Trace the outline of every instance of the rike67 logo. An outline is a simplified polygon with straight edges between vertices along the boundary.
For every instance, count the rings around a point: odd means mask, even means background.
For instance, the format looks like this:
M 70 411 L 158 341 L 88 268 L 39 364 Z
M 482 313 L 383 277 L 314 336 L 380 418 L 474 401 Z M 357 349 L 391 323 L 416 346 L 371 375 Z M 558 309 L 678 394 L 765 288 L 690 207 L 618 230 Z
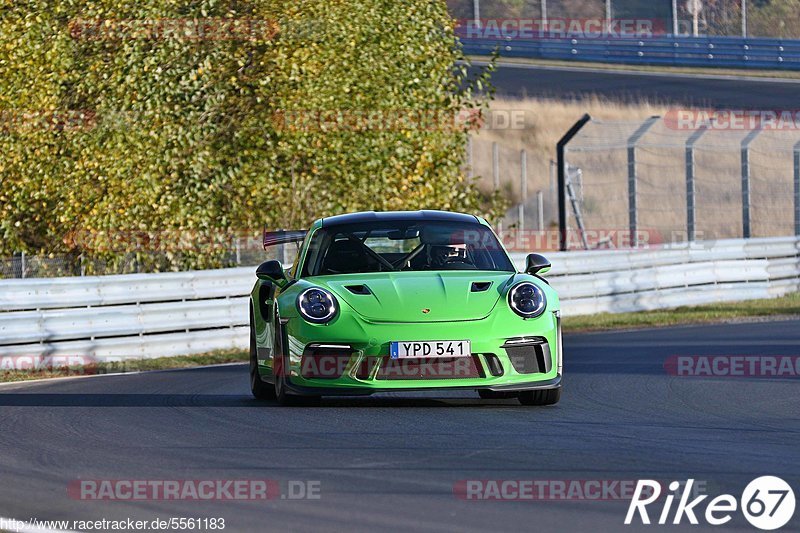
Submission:
M 791 520 L 795 509 L 795 495 L 790 485 L 780 478 L 772 476 L 762 476 L 750 482 L 744 490 L 739 501 L 731 494 L 722 494 L 706 502 L 707 495 L 699 495 L 690 500 L 694 479 L 688 479 L 685 484 L 674 480 L 668 486 L 669 491 L 663 499 L 663 506 L 657 516 L 651 517 L 659 525 L 671 524 L 676 525 L 680 524 L 684 518 L 692 525 L 699 525 L 698 514 L 707 523 L 714 526 L 724 525 L 731 521 L 735 512 L 740 509 L 746 520 L 753 526 L 762 530 L 775 530 L 784 526 Z M 629 507 L 624 524 L 631 525 L 637 516 L 641 523 L 647 525 L 651 524 L 651 518 L 648 512 L 648 506 L 657 502 L 649 511 L 658 511 L 657 506 L 661 505 L 662 485 L 656 480 L 639 480 Z M 673 504 L 677 498 L 678 502 L 673 511 Z M 701 513 L 702 505 L 705 503 L 705 511 Z

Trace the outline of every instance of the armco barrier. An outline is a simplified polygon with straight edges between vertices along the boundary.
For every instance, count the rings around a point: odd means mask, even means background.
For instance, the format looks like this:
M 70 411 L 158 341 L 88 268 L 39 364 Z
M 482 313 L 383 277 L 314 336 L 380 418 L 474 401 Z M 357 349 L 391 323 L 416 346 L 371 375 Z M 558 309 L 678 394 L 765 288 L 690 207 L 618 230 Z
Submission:
M 152 357 L 204 352 L 229 348 L 245 349 L 248 341 L 247 297 L 255 280 L 253 267 L 194 272 L 92 277 L 0 280 L 0 355 L 89 355 L 97 357 Z M 685 244 L 637 251 L 586 251 L 547 254 L 554 266 L 547 279 L 560 292 L 564 316 L 668 308 L 678 306 L 773 297 L 800 290 L 800 239 L 793 237 Z M 524 268 L 525 254 L 512 254 L 518 268 Z
M 173 273 L 117 275 L 111 276 L 1 280 L 0 285 L 0 350 L 0 356 L 29 355 L 89 355 L 97 357 L 149 357 L 168 356 L 246 347 L 248 335 L 247 297 L 255 281 L 254 268 L 241 268 Z
M 564 316 L 610 312 L 619 312 L 661 309 L 686 305 L 776 297 L 800 290 L 800 237 L 782 237 L 780 238 L 723 240 L 714 242 L 683 243 L 658 249 L 614 251 L 588 251 L 552 253 L 547 255 L 554 266 L 552 273 L 546 277 L 560 294 Z M 524 254 L 514 254 L 513 258 L 520 269 L 524 263 Z
M 720 37 L 677 37 L 665 36 L 640 38 L 624 37 L 608 38 L 586 37 L 573 37 L 530 39 L 498 39 L 476 38 L 467 35 L 460 38 L 467 55 L 490 55 L 495 49 L 504 57 L 531 58 L 573 61 L 694 67 L 754 68 L 759 69 L 800 70 L 800 40 L 787 40 L 764 38 Z

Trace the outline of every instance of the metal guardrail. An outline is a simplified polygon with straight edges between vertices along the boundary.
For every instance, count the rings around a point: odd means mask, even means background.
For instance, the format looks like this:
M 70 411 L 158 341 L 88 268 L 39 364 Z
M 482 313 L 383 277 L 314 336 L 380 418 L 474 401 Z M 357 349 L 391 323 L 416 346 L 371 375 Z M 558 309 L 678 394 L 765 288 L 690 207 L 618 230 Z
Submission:
M 489 55 L 497 48 L 501 56 L 509 57 L 649 65 L 770 69 L 783 70 L 800 70 L 800 40 L 786 40 L 766 38 L 719 37 L 654 37 L 640 38 L 620 37 L 610 38 L 574 37 L 531 39 L 482 39 L 466 37 L 461 38 L 465 53 L 469 55 Z
M 169 356 L 245 347 L 248 333 L 247 297 L 255 280 L 253 267 L 189 272 L 55 278 L 0 280 L 0 319 L 0 356 L 27 355 L 115 357 L 150 357 Z
M 252 267 L 177 273 L 45 279 L 0 280 L 0 356 L 23 355 L 118 357 L 152 357 L 188 354 L 228 348 L 246 349 L 248 338 L 247 298 L 255 278 Z M 555 268 L 547 278 L 559 292 L 565 316 L 606 312 L 623 312 L 777 296 L 800 290 L 800 237 L 725 240 L 712 243 L 700 242 L 647 250 L 564 252 L 548 254 Z M 523 269 L 526 254 L 511 254 L 518 268 Z
M 760 239 L 736 239 L 711 242 L 682 243 L 657 249 L 640 250 L 563 252 L 547 254 L 555 268 L 548 279 L 559 292 L 565 317 L 570 316 L 608 312 L 623 312 L 662 309 L 680 306 L 776 297 L 800 290 L 800 237 L 780 237 Z M 518 268 L 524 264 L 524 254 L 513 254 Z

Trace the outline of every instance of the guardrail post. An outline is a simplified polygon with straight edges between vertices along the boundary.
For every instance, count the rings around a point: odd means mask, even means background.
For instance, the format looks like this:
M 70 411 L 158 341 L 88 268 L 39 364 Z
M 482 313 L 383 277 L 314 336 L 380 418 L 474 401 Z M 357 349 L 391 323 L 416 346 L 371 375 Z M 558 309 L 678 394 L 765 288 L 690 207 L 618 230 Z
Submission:
M 686 178 L 687 225 L 687 240 L 692 243 L 695 239 L 695 203 L 695 178 L 694 171 L 695 161 L 694 146 L 705 133 L 708 129 L 708 125 L 702 125 L 697 131 L 690 136 L 686 143 L 685 152 Z
M 794 213 L 795 235 L 800 236 L 800 141 L 794 147 Z
M 634 133 L 628 140 L 628 186 L 629 208 L 629 229 L 632 248 L 638 248 L 638 238 L 637 234 L 638 226 L 637 194 L 636 149 L 636 145 L 641 138 L 661 117 L 654 116 L 647 119 Z
M 741 176 L 742 198 L 742 214 L 743 238 L 751 238 L 750 200 L 750 168 L 749 147 L 752 142 L 761 132 L 760 124 L 744 138 L 741 143 Z
M 559 225 L 559 247 L 561 251 L 567 251 L 567 221 L 566 190 L 566 163 L 565 154 L 567 145 L 591 119 L 590 114 L 585 114 L 582 118 L 577 121 L 559 141 L 557 144 L 557 161 L 558 183 L 558 203 Z

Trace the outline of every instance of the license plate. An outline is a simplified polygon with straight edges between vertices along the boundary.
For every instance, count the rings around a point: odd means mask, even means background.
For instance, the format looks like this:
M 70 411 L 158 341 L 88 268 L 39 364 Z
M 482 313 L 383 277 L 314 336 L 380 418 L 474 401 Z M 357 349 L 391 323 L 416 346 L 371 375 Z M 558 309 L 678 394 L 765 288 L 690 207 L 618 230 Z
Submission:
M 433 341 L 429 342 L 411 341 L 392 342 L 390 345 L 390 355 L 392 359 L 419 358 L 454 357 L 467 357 L 471 355 L 471 341 L 467 340 L 459 341 Z

